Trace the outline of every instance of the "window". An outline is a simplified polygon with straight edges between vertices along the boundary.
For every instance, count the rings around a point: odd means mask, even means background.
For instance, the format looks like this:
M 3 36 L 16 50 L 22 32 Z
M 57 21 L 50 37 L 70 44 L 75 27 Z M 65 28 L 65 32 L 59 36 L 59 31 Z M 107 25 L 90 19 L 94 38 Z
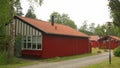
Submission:
M 41 50 L 42 48 L 42 36 L 23 36 L 22 40 L 23 48 L 21 49 L 25 49 L 36 50 Z

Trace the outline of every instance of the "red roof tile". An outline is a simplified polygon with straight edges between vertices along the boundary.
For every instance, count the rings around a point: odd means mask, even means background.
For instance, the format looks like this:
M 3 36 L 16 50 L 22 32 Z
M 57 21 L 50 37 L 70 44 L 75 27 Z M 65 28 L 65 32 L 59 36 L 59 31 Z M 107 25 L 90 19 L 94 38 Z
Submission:
M 48 22 L 40 20 L 30 18 L 24 17 L 16 17 L 18 18 L 25 21 L 26 22 L 30 24 L 44 32 L 50 34 L 54 34 L 63 35 L 74 36 L 87 37 L 89 36 L 87 35 L 72 28 L 68 26 L 60 24 L 56 24 L 56 22 L 53 27 L 50 22 Z
M 99 38 L 99 36 L 90 36 L 90 40 L 93 41 L 97 41 Z

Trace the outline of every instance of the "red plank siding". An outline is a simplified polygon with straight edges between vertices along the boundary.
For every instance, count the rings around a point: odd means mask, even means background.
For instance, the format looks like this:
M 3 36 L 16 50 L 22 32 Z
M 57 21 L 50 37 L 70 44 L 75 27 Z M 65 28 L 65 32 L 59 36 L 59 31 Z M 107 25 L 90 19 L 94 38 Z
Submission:
M 44 35 L 43 38 L 43 43 L 44 47 L 43 45 L 43 51 L 41 52 L 43 52 L 41 57 L 44 58 L 48 58 L 60 56 L 67 56 L 71 55 L 80 54 L 88 53 L 89 51 L 89 44 L 88 46 L 89 42 L 88 38 L 82 38 L 70 37 L 60 36 L 48 35 Z

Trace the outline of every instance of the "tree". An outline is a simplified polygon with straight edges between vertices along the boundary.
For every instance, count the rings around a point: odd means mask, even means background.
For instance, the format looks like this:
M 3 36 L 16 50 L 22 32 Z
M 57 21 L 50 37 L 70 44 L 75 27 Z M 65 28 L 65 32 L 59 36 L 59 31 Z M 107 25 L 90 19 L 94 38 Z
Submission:
M 89 30 L 93 35 L 95 32 L 95 23 L 91 23 L 89 26 Z
M 71 20 L 69 16 L 67 15 L 69 14 L 62 14 L 62 15 L 57 12 L 53 12 L 50 16 L 50 18 L 53 16 L 54 16 L 54 22 L 57 23 L 67 25 L 75 29 L 77 29 L 77 27 L 74 22 L 75 21 Z M 52 22 L 51 19 L 49 19 L 49 22 Z
M 50 16 L 50 18 L 53 16 L 54 16 L 54 22 L 56 23 L 63 24 L 63 22 L 61 20 L 61 15 L 57 12 L 53 12 Z M 49 19 L 49 22 L 52 22 L 51 19 Z
M 107 32 L 106 25 L 101 25 L 100 27 L 99 23 L 95 29 L 95 33 L 93 34 L 101 36 L 108 35 L 106 34 Z
M 75 29 L 77 29 L 77 27 L 74 22 L 75 21 L 69 20 L 66 21 L 68 22 L 64 24 L 67 25 Z
M 25 17 L 32 18 L 36 18 L 36 15 L 35 15 L 33 10 L 30 8 L 29 7 L 27 14 L 26 13 Z
M 120 37 L 120 31 L 119 27 L 118 27 L 112 23 L 111 22 L 110 30 L 108 24 L 99 25 L 98 23 L 97 27 L 93 26 L 96 24 L 92 23 L 90 24 L 88 28 L 88 26 L 86 21 L 85 20 L 79 30 L 81 32 L 85 33 L 89 35 L 96 35 L 101 36 L 108 35 L 108 32 L 110 36 L 111 35 L 115 36 Z
M 88 30 L 88 28 L 87 21 L 84 21 L 82 25 L 79 29 L 79 31 L 89 35 L 92 35 L 92 32 Z
M 5 26 L 6 23 L 9 23 L 11 27 L 10 30 L 10 39 L 9 44 L 7 50 L 8 48 L 7 53 L 8 51 L 7 56 L 7 62 L 10 63 L 11 62 L 14 55 L 14 49 L 15 35 L 14 30 L 15 30 L 13 22 L 14 22 L 14 12 L 15 14 L 14 9 L 15 3 L 16 3 L 20 0 L 0 0 L 0 10 L 1 8 L 0 13 L 0 24 L 1 34 L 2 36 Z M 31 4 L 33 1 L 36 2 L 34 3 L 39 2 L 39 4 L 40 6 L 43 0 L 27 0 L 30 1 L 28 2 L 32 1 Z M 0 39 L 1 40 L 2 40 L 4 39 Z
M 94 34 L 101 36 L 108 35 L 109 32 L 109 35 L 117 36 L 120 37 L 120 32 L 119 34 L 120 30 L 119 27 L 118 27 L 112 23 L 110 27 L 110 30 L 108 24 L 104 24 L 100 26 L 99 24 L 95 29 L 95 33 Z
M 9 22 L 10 18 L 10 14 L 7 12 L 10 12 L 9 1 L 7 0 L 0 0 L 0 9 L 3 9 L 1 10 L 0 11 L 0 53 L 1 51 L 1 50 L 5 50 L 4 47 L 5 47 L 3 43 L 5 39 L 5 24 L 7 24 Z
M 113 23 L 118 26 L 120 26 L 120 0 L 109 0 L 109 7 L 111 12 L 111 16 L 113 19 Z

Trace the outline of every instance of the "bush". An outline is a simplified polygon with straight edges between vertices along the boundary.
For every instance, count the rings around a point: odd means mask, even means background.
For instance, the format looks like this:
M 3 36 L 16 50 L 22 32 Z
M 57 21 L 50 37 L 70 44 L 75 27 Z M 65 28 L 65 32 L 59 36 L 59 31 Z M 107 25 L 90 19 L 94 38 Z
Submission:
M 14 64 L 20 64 L 21 63 L 20 59 L 16 58 L 17 57 L 12 57 L 12 60 L 9 62 L 7 62 L 7 52 L 6 51 L 2 51 L 1 53 L 0 51 L 0 65 L 1 65 Z
M 8 52 L 4 51 L 0 53 L 0 65 L 7 64 L 7 53 Z
M 120 46 L 118 46 L 118 47 L 114 49 L 114 54 L 115 56 L 120 57 Z

